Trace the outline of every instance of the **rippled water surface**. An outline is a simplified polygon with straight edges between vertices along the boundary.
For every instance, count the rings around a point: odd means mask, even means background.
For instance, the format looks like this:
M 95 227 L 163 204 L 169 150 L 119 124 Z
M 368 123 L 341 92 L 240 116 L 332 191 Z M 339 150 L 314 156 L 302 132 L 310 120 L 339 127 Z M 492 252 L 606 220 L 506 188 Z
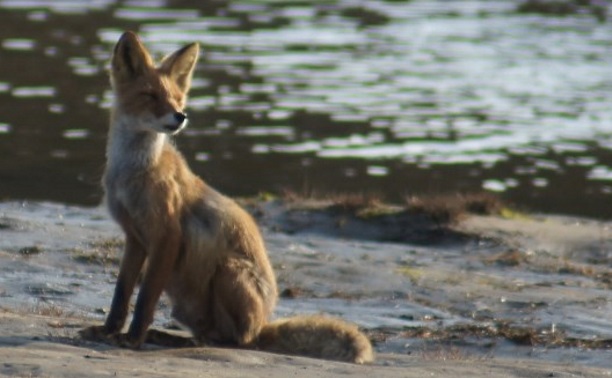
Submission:
M 395 201 L 412 194 L 488 190 L 498 192 L 505 198 L 528 209 L 605 217 L 612 213 L 612 53 L 612 26 L 585 13 L 555 18 L 516 13 L 517 1 L 209 1 L 30 1 L 0 0 L 0 109 L 0 196 L 5 199 L 40 199 L 85 204 L 98 204 L 101 194 L 98 183 L 104 164 L 104 147 L 111 96 L 105 71 L 112 47 L 123 30 L 136 30 L 157 57 L 170 52 L 187 42 L 198 41 L 203 47 L 189 106 L 191 125 L 176 141 L 195 171 L 221 190 L 236 196 L 290 189 L 300 192 L 375 192 Z

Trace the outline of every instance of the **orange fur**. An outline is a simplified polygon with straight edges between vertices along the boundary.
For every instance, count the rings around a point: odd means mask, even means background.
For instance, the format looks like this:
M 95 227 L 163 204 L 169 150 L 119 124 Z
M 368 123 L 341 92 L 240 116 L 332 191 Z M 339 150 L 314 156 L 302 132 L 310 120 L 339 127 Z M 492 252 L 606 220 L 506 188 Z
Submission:
M 339 320 L 316 317 L 307 317 L 268 322 L 277 300 L 276 280 L 259 230 L 251 216 L 232 200 L 217 192 L 190 171 L 183 157 L 168 140 L 167 134 L 177 133 L 185 124 L 184 108 L 192 74 L 199 52 L 197 44 L 188 45 L 162 60 L 158 68 L 135 34 L 126 31 L 117 44 L 112 59 L 111 80 L 116 97 L 112 115 L 107 152 L 107 166 L 104 179 L 107 205 L 113 217 L 121 226 L 126 236 L 126 246 L 109 315 L 104 325 L 83 330 L 82 336 L 92 338 L 101 337 L 112 338 L 122 346 L 137 347 L 147 338 L 147 330 L 153 320 L 156 305 L 162 292 L 167 292 L 173 306 L 173 317 L 188 328 L 199 343 L 211 342 L 363 363 L 373 359 L 371 346 L 367 338 L 354 327 Z M 128 334 L 120 334 L 127 318 L 130 299 L 142 270 L 144 274 Z

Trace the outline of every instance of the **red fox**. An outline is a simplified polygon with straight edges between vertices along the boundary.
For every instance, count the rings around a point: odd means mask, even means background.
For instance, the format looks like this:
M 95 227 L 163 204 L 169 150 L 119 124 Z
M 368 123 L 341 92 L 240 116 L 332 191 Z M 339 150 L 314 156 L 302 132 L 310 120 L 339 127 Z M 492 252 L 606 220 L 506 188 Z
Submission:
M 226 345 L 359 363 L 373 362 L 372 347 L 367 337 L 354 326 L 337 319 L 320 316 L 303 316 L 268 322 L 277 300 L 276 280 L 259 229 L 250 215 L 231 199 L 217 192 L 191 171 L 183 157 L 169 140 L 168 136 L 176 134 L 187 125 L 187 116 L 183 111 L 199 52 L 197 43 L 190 44 L 165 57 L 157 67 L 151 56 L 134 33 L 125 31 L 115 46 L 111 63 L 111 82 L 115 96 L 107 147 L 107 165 L 103 181 L 107 205 L 112 216 L 125 232 L 125 249 L 109 314 L 104 325 L 85 328 L 80 334 L 86 339 L 111 342 L 124 347 L 138 348 L 147 338 L 164 332 L 148 329 L 153 320 L 155 309 L 162 292 L 166 292 L 172 303 L 172 316 L 192 333 L 195 344 Z M 127 318 L 130 298 L 142 271 L 142 279 L 131 323 L 126 335 L 121 333 Z

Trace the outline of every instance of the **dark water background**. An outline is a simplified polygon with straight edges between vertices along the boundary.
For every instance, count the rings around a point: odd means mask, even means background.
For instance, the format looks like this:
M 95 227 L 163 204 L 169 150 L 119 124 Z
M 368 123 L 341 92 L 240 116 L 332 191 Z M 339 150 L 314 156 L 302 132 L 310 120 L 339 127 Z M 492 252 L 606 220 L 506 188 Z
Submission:
M 194 170 L 217 188 L 233 196 L 289 190 L 305 193 L 351 192 L 376 193 L 396 202 L 409 195 L 492 190 L 511 202 L 530 210 L 611 218 L 612 205 L 612 25 L 583 12 L 563 17 L 516 13 L 520 1 L 379 1 L 221 1 L 3 0 L 0 9 L 0 199 L 47 200 L 89 205 L 98 204 L 102 194 L 98 183 L 104 166 L 104 147 L 111 96 L 105 71 L 112 47 L 123 30 L 136 30 L 157 57 L 173 51 L 186 42 L 198 41 L 203 47 L 189 106 L 191 125 L 176 141 Z

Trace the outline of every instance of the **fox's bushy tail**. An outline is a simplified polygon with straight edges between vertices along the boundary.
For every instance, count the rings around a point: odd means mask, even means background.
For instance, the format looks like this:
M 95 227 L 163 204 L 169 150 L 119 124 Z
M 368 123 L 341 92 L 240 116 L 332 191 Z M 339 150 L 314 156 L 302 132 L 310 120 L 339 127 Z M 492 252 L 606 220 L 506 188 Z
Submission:
M 362 364 L 371 362 L 375 359 L 372 346 L 369 340 L 356 326 L 335 318 L 316 315 L 314 316 L 300 316 L 276 320 L 265 325 L 254 344 L 259 349 L 272 352 L 297 355 Z

